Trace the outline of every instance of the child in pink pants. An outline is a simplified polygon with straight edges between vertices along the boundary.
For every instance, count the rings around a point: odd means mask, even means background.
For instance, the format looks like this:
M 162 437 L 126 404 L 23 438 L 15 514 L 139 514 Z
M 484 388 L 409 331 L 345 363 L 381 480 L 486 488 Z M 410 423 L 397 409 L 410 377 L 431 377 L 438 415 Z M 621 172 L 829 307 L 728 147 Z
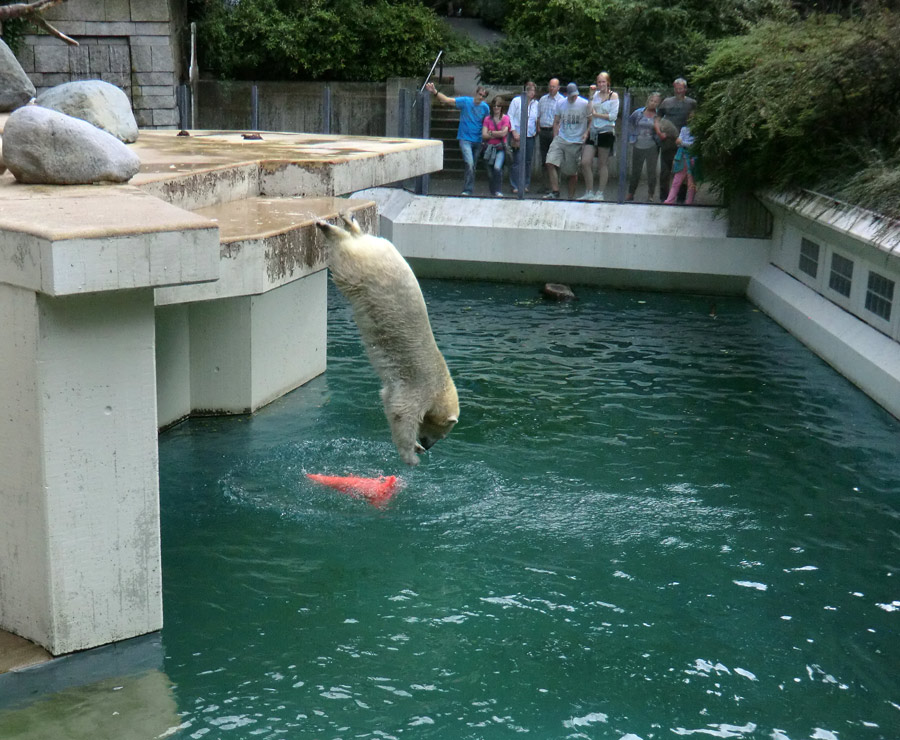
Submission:
M 670 191 L 664 203 L 670 205 L 675 204 L 678 192 L 683 182 L 687 179 L 687 192 L 685 200 L 686 205 L 692 204 L 696 193 L 696 184 L 694 176 L 694 171 L 696 164 L 696 156 L 689 151 L 694 142 L 689 126 L 685 125 L 681 128 L 676 142 L 679 148 L 676 153 L 673 164 L 673 176 Z

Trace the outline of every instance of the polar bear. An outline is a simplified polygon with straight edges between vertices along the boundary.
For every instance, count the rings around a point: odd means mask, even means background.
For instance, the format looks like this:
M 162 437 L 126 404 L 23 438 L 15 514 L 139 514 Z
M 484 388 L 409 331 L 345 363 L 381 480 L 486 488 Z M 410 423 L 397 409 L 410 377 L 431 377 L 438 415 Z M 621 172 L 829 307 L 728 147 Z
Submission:
M 457 391 L 444 359 L 434 340 L 424 299 L 417 280 L 408 264 L 390 241 L 364 233 L 352 215 L 340 214 L 348 226 L 346 230 L 318 219 L 317 224 L 327 237 L 327 262 L 336 286 L 349 301 L 370 361 L 382 381 L 381 398 L 391 430 L 393 442 L 404 462 L 410 465 L 418 465 L 417 454 L 426 450 L 449 433 L 458 421 L 459 411 Z

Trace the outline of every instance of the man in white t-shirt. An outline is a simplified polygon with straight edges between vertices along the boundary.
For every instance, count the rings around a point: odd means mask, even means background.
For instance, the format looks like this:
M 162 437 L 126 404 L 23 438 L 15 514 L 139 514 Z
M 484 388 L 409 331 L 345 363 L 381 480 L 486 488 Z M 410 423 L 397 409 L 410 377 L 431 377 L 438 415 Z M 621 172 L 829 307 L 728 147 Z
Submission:
M 567 85 L 567 98 L 557 106 L 554 124 L 554 137 L 547 155 L 546 166 L 551 190 L 544 198 L 557 200 L 560 196 L 559 189 L 559 179 L 560 173 L 568 178 L 568 197 L 574 200 L 577 181 L 577 175 L 581 160 L 583 146 L 588 134 L 590 105 L 587 99 L 579 95 L 578 86 L 573 82 Z

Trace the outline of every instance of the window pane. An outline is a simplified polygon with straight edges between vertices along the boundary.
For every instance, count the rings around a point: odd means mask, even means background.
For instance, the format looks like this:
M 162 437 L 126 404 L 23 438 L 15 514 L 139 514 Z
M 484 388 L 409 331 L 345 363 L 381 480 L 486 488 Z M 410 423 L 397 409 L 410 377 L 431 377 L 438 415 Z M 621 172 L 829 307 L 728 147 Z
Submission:
M 890 320 L 894 289 L 894 281 L 871 271 L 869 273 L 867 291 L 865 303 L 866 309 L 888 321 Z
M 851 290 L 853 267 L 853 262 L 836 253 L 832 254 L 831 272 L 829 282 L 829 286 L 837 292 L 846 297 L 850 296 Z
M 801 249 L 798 269 L 814 278 L 817 278 L 819 254 L 819 245 L 805 238 L 801 238 Z

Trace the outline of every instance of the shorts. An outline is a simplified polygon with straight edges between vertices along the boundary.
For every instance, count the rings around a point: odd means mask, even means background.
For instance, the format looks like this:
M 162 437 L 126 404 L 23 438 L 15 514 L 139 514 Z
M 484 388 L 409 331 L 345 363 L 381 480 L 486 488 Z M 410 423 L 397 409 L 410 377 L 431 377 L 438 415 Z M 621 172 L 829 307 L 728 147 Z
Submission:
M 590 135 L 587 143 L 592 146 L 602 149 L 606 149 L 613 150 L 615 143 L 615 134 L 612 132 L 599 132 L 601 133 L 592 132 Z
M 581 157 L 583 145 L 579 142 L 573 143 L 565 140 L 558 136 L 553 139 L 548 152 L 546 163 L 558 166 L 563 175 L 570 176 L 577 174 L 581 161 Z

